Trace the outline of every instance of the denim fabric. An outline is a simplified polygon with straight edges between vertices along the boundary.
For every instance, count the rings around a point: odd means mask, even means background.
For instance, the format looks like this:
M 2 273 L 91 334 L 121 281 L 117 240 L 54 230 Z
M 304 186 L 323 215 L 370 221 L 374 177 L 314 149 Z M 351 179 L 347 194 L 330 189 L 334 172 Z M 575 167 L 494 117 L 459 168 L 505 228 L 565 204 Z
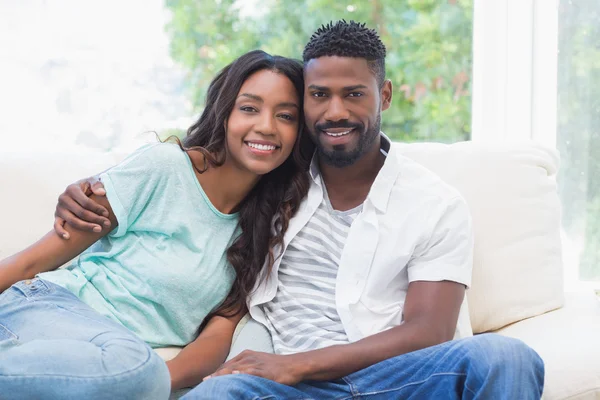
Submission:
M 48 399 L 84 399 L 88 400 L 103 399 L 144 399 L 155 400 L 168 399 L 170 390 L 170 378 L 165 362 L 144 342 L 122 326 L 99 314 L 81 301 L 73 294 L 57 285 L 37 279 L 17 283 L 0 295 L 0 398 L 13 400 Z
M 486 334 L 449 342 L 389 359 L 335 381 L 323 382 L 303 382 L 293 387 L 282 385 L 266 379 L 248 375 L 231 375 L 213 378 L 202 383 L 184 396 L 185 400 L 201 399 L 270 400 L 330 400 L 445 399 L 465 399 L 524 400 L 541 398 L 544 379 L 544 365 L 537 353 L 520 341 L 494 334 Z

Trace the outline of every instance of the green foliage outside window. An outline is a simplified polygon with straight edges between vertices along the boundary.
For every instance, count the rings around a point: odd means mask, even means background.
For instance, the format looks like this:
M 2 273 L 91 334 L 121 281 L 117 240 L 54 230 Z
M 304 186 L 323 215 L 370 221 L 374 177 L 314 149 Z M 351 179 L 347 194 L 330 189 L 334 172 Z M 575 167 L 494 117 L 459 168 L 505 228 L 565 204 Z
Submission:
M 254 7 L 241 6 L 248 1 L 226 0 L 165 0 L 173 17 L 167 28 L 171 41 L 172 58 L 185 67 L 189 73 L 187 81 L 192 101 L 198 112 L 203 106 L 207 85 L 221 68 L 246 51 L 259 48 L 274 54 L 299 58 L 310 35 L 322 24 L 340 19 L 361 21 L 378 30 L 388 50 L 386 63 L 387 75 L 395 87 L 392 108 L 384 113 L 382 129 L 393 139 L 403 141 L 431 141 L 452 142 L 470 139 L 473 0 L 259 0 Z M 567 136 L 558 140 L 562 161 L 560 176 L 564 213 L 564 225 L 567 232 L 585 232 L 580 271 L 582 279 L 600 279 L 600 133 L 591 129 L 600 126 L 600 54 L 597 44 L 600 33 L 600 14 L 585 12 L 593 7 L 577 7 L 597 0 L 584 0 L 575 4 L 561 0 L 559 23 L 562 31 L 559 57 L 566 61 L 566 75 L 559 75 L 559 135 Z
M 393 139 L 405 141 L 434 141 L 451 142 L 470 139 L 472 40 L 472 0 L 373 0 L 369 1 L 309 0 L 265 0 L 258 2 L 255 8 L 241 7 L 242 2 L 230 0 L 201 1 L 193 0 L 166 0 L 167 7 L 171 10 L 173 17 L 167 29 L 171 39 L 172 57 L 189 71 L 188 82 L 193 102 L 199 110 L 203 107 L 205 91 L 209 82 L 223 66 L 248 50 L 260 48 L 270 53 L 301 59 L 302 51 L 311 34 L 322 24 L 340 19 L 360 21 L 379 31 L 388 51 L 386 63 L 387 75 L 395 87 L 393 105 L 383 116 L 383 130 Z

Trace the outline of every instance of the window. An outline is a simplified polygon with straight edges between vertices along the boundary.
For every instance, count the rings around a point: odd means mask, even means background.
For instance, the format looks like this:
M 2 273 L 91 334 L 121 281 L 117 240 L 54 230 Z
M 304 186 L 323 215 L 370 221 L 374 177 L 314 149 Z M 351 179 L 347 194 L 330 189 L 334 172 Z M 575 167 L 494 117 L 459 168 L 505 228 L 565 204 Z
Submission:
M 168 15 L 161 0 L 109 0 L 98 2 L 71 0 L 24 0 L 20 1 L 0 1 L 0 142 L 3 148 L 39 147 L 43 148 L 79 146 L 101 150 L 107 150 L 117 147 L 134 148 L 145 131 L 187 127 L 190 122 L 191 109 L 182 83 L 186 72 L 169 58 L 169 42 L 164 30 Z
M 395 87 L 394 105 L 383 117 L 383 130 L 396 140 L 428 140 L 450 142 L 469 139 L 471 126 L 472 0 L 417 1 L 375 0 L 371 1 L 299 0 L 141 0 L 90 2 L 71 0 L 0 1 L 0 105 L 4 111 L 0 117 L 0 140 L 3 146 L 37 146 L 43 148 L 79 146 L 101 150 L 124 148 L 129 150 L 148 138 L 143 132 L 156 131 L 163 137 L 172 133 L 182 135 L 202 109 L 207 85 L 218 70 L 243 52 L 257 48 L 276 54 L 298 58 L 311 33 L 321 24 L 342 18 L 363 21 L 378 29 L 388 49 L 387 72 Z
M 560 0 L 558 20 L 558 98 L 557 146 L 561 154 L 561 171 L 559 177 L 560 194 L 563 205 L 563 225 L 565 233 L 565 250 L 568 262 L 578 266 L 578 275 L 581 280 L 600 280 L 600 3 L 596 0 Z
M 363 1 L 310 0 L 210 1 L 174 0 L 166 2 L 174 17 L 168 27 L 172 40 L 173 56 L 192 72 L 189 82 L 193 88 L 194 104 L 200 105 L 207 85 L 218 69 L 238 55 L 253 48 L 260 48 L 273 54 L 300 58 L 305 44 L 312 34 L 321 24 L 340 19 L 360 21 L 377 28 L 388 50 L 386 61 L 387 75 L 395 87 L 395 95 L 392 106 L 384 115 L 382 129 L 393 139 L 409 141 L 424 140 L 451 142 L 470 139 L 471 107 L 472 28 L 473 10 L 472 0 L 414 1 L 381 0 Z

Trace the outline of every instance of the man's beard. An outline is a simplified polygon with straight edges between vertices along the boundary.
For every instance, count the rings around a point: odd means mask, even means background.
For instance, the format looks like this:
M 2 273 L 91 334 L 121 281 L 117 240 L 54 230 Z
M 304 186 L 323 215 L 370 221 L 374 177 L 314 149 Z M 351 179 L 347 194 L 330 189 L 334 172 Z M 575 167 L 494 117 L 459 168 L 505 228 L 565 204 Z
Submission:
M 354 128 L 359 136 L 358 142 L 355 148 L 350 150 L 346 150 L 344 145 L 333 146 L 333 150 L 325 150 L 319 139 L 315 140 L 319 159 L 326 164 L 337 168 L 341 168 L 349 166 L 353 164 L 361 158 L 370 148 L 375 140 L 380 135 L 381 121 L 381 115 L 379 114 L 374 124 L 370 125 L 368 130 L 365 129 L 363 124 L 350 126 L 341 124 L 327 124 L 327 126 L 322 125 L 315 127 L 317 139 L 323 129 L 341 127 L 347 127 Z

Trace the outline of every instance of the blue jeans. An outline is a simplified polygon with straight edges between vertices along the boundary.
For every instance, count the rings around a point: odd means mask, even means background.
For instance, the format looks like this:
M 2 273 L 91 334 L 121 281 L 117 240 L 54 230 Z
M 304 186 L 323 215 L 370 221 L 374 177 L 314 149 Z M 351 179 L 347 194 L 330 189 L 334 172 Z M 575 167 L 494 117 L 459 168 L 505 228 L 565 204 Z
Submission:
M 144 342 L 122 326 L 99 314 L 66 290 L 54 284 L 37 279 L 17 283 L 0 295 L 0 399 L 87 399 L 144 399 L 155 400 L 168 399 L 170 390 L 170 377 L 165 362 Z
M 460 399 L 526 400 L 541 398 L 544 379 L 544 365 L 537 353 L 520 341 L 493 334 L 486 334 L 442 344 L 389 359 L 337 380 L 325 382 L 305 381 L 293 387 L 279 384 L 269 380 L 249 375 L 231 375 L 212 378 L 196 387 L 182 398 L 188 400 L 196 399 L 275 400 L 283 399 L 298 400 L 335 400 Z

